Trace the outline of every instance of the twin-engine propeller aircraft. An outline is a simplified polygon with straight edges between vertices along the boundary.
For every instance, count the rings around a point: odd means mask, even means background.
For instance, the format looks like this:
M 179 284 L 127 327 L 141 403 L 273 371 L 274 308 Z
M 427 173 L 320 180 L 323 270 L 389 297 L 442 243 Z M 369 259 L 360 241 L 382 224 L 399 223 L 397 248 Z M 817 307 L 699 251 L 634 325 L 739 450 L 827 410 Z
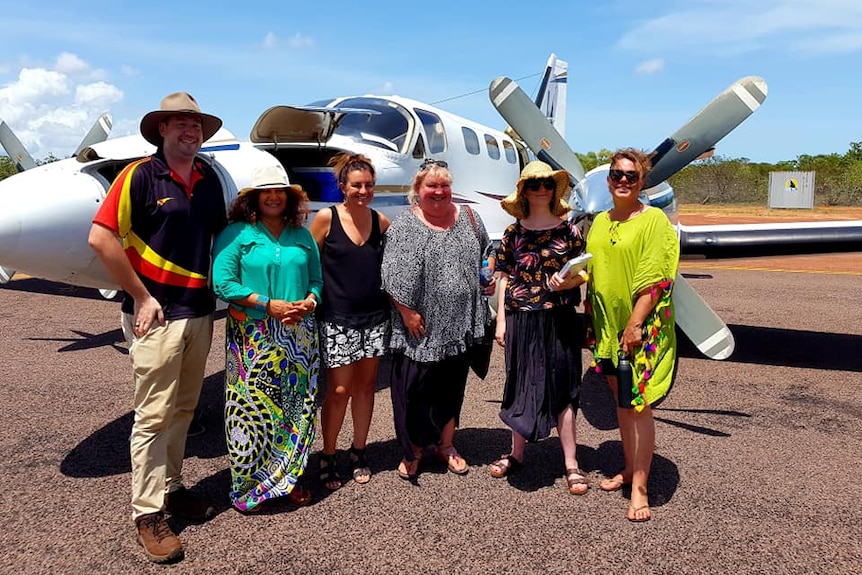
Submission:
M 723 257 L 862 250 L 862 221 L 720 226 L 684 226 L 678 223 L 677 204 L 673 190 L 666 180 L 694 160 L 711 153 L 716 143 L 760 107 L 767 95 L 767 83 L 760 77 L 745 77 L 735 82 L 672 135 L 660 143 L 650 155 L 653 164 L 640 198 L 644 203 L 661 208 L 678 228 L 682 254 L 697 254 L 709 257 Z M 586 232 L 595 215 L 613 207 L 606 180 L 609 165 L 600 166 L 585 173 L 577 157 L 562 137 L 523 92 L 515 82 L 503 76 L 491 82 L 489 92 L 492 103 L 538 158 L 559 169 L 567 169 L 574 185 L 570 200 L 573 209 L 569 217 L 581 223 Z M 679 273 L 675 279 L 674 298 L 677 310 L 677 324 L 702 353 L 714 359 L 726 359 L 734 350 L 734 339 L 726 325 Z
M 238 190 L 251 184 L 251 175 L 256 166 L 282 164 L 293 183 L 300 183 L 310 196 L 312 212 L 342 199 L 328 162 L 334 155 L 346 151 L 366 154 L 373 162 L 378 173 L 374 207 L 390 216 L 408 206 L 406 196 L 419 165 L 427 158 L 446 161 L 453 175 L 453 200 L 470 204 L 481 216 L 492 238 L 499 238 L 512 219 L 499 207 L 499 200 L 513 190 L 522 166 L 533 157 L 523 144 L 501 131 L 490 128 L 424 103 L 396 96 L 358 96 L 319 101 L 304 107 L 276 106 L 265 111 L 254 124 L 249 142 L 240 141 L 223 128 L 202 146 L 200 156 L 213 166 L 220 179 L 227 205 L 236 197 Z M 119 287 L 86 244 L 92 219 L 112 180 L 127 164 L 156 151 L 139 135 L 89 143 L 72 158 L 30 168 L 0 182 L 0 263 L 7 271 L 15 269 L 31 276 L 100 289 L 106 297 Z M 536 104 L 548 110 L 557 126 L 564 122 L 566 63 L 550 56 Z

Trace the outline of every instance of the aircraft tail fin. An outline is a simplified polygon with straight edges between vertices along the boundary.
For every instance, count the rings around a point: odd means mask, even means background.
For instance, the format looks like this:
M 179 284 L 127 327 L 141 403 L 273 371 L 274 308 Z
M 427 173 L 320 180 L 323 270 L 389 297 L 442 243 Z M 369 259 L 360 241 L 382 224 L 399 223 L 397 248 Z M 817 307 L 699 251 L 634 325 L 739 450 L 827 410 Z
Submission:
M 567 93 L 567 78 L 568 62 L 559 59 L 552 53 L 548 60 L 536 99 L 535 104 L 550 121 L 557 131 L 565 138 L 566 109 Z
M 8 125 L 0 118 L 0 144 L 5 150 L 9 157 L 15 164 L 19 172 L 36 167 L 37 163 Z

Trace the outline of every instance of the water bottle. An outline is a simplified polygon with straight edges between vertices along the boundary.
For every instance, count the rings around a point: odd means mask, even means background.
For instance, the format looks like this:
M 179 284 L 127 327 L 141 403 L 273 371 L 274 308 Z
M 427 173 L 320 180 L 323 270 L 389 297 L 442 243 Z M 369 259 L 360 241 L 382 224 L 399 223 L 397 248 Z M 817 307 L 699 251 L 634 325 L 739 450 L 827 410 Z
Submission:
M 631 360 L 631 356 L 620 349 L 618 353 L 617 380 L 618 404 L 619 408 L 633 408 L 632 401 L 634 399 L 633 386 L 633 374 Z
M 483 287 L 487 287 L 491 282 L 493 276 L 493 272 L 489 264 L 489 259 L 483 259 L 481 268 L 479 274 L 480 283 Z

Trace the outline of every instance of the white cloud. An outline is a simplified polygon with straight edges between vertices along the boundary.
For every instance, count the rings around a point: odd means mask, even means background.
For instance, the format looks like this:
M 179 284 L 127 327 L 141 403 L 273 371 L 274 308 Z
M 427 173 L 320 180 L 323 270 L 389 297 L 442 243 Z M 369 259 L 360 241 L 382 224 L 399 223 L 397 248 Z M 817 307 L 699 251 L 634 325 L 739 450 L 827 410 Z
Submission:
M 127 65 L 123 65 L 119 67 L 121 72 L 124 76 L 131 77 L 138 76 L 139 72 L 136 68 Z
M 263 46 L 269 49 L 275 48 L 277 44 L 278 40 L 276 36 L 273 32 L 269 32 L 264 39 Z
M 310 48 L 314 46 L 314 41 L 311 37 L 303 35 L 300 33 L 296 33 L 289 41 L 289 45 L 293 48 Z
M 90 66 L 86 62 L 75 55 L 70 53 L 64 52 L 59 55 L 56 61 L 55 68 L 57 72 L 70 76 L 87 74 L 90 70 Z
M 647 75 L 656 73 L 664 69 L 664 59 L 652 59 L 651 60 L 643 61 L 636 67 L 635 72 L 639 74 L 643 74 Z
M 383 95 L 392 95 L 394 92 L 394 83 L 390 81 L 385 81 L 376 92 L 377 93 Z
M 43 158 L 50 153 L 58 157 L 66 156 L 72 152 L 100 114 L 122 100 L 125 95 L 119 88 L 103 80 L 92 80 L 107 74 L 101 70 L 93 70 L 90 65 L 73 54 L 63 53 L 56 60 L 55 69 L 37 68 L 22 68 L 16 80 L 0 87 L 0 117 L 6 121 L 34 157 Z
M 861 49 L 859 38 L 862 33 L 862 3 L 855 0 L 707 0 L 699 3 L 674 4 L 686 7 L 678 11 L 665 13 L 645 22 L 623 35 L 618 42 L 618 47 L 637 52 L 705 52 L 736 53 L 753 51 L 774 47 L 783 51 L 847 52 Z
M 122 100 L 124 93 L 115 86 L 101 81 L 89 84 L 76 86 L 75 104 L 88 109 L 99 108 L 106 108 Z

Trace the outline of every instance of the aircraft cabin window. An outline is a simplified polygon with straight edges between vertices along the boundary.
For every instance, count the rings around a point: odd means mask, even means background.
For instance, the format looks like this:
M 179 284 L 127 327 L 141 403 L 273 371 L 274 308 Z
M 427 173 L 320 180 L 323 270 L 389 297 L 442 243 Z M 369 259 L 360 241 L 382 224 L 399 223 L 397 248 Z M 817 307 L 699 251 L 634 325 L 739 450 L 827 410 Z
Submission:
M 513 144 L 509 142 L 504 140 L 503 143 L 504 151 L 506 159 L 510 164 L 515 164 L 517 161 L 517 155 L 515 150 Z
M 462 133 L 464 140 L 466 151 L 472 155 L 479 155 L 481 151 L 478 136 L 473 130 L 465 126 L 462 126 Z
M 352 112 L 344 115 L 335 130 L 336 134 L 360 140 L 365 143 L 393 151 L 403 153 L 402 147 L 406 146 L 407 136 L 410 132 L 410 117 L 406 109 L 391 101 L 378 98 L 366 98 L 352 98 L 340 101 L 333 107 L 338 107 L 372 110 L 379 114 L 364 114 L 360 112 Z
M 491 135 L 485 133 L 485 141 L 489 157 L 494 160 L 499 160 L 501 156 L 498 143 L 496 139 Z
M 445 132 L 442 121 L 437 115 L 427 111 L 416 108 L 415 111 L 421 122 L 428 140 L 428 154 L 434 154 L 441 153 L 446 150 L 447 144 Z
M 423 136 L 420 133 L 412 154 L 413 157 L 419 159 L 424 159 L 426 156 L 426 149 Z

